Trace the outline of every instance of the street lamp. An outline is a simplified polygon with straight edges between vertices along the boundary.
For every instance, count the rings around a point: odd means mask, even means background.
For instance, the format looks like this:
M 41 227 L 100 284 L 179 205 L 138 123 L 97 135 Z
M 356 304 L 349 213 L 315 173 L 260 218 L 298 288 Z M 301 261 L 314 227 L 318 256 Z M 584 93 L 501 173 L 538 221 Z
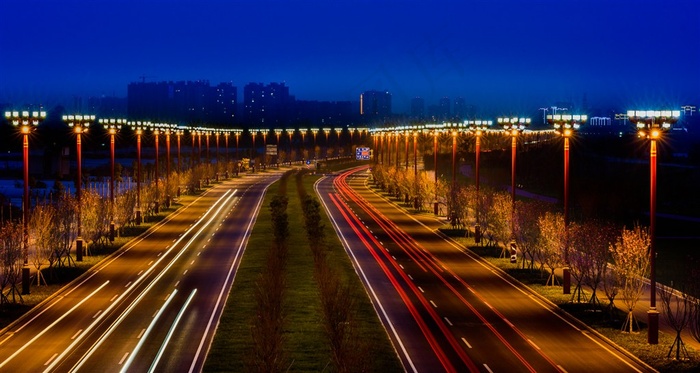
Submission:
M 437 167 L 438 151 L 438 139 L 440 132 L 440 126 L 436 124 L 432 125 L 429 125 L 433 134 L 434 142 L 433 141 L 434 147 L 433 151 L 434 159 L 434 179 L 435 191 L 434 210 L 434 214 L 438 216 L 439 208 L 438 210 L 439 205 L 438 198 L 438 171 Z
M 656 189 L 657 167 L 657 140 L 661 138 L 663 132 L 668 131 L 675 122 L 677 122 L 680 116 L 680 111 L 676 110 L 673 111 L 669 110 L 659 111 L 650 110 L 648 111 L 628 111 L 627 115 L 630 122 L 635 123 L 638 130 L 639 137 L 650 141 L 650 226 L 649 230 L 650 236 L 650 308 L 647 313 L 648 317 L 648 344 L 658 344 L 658 333 L 659 313 L 656 309 L 656 279 L 655 266 L 656 258 L 655 241 L 656 219 Z
M 146 126 L 148 122 L 134 121 L 128 123 L 129 126 L 134 129 L 137 137 L 137 169 L 136 173 L 137 185 L 137 199 L 135 215 L 136 224 L 139 225 L 142 223 L 141 200 L 141 190 L 140 186 L 141 182 L 141 137 Z
M 497 120 L 498 123 L 511 138 L 511 162 L 512 166 L 511 173 L 511 183 L 512 205 L 511 228 L 511 234 L 513 241 L 515 237 L 515 209 L 516 187 L 515 181 L 516 171 L 516 158 L 517 138 L 519 135 L 531 122 L 531 118 L 505 117 L 499 117 Z M 513 247 L 513 242 L 511 242 L 511 247 Z
M 179 127 L 177 127 L 174 131 L 177 141 L 177 171 L 179 175 L 181 172 L 181 137 L 183 134 L 183 129 Z
M 480 243 L 481 234 L 480 227 L 480 199 L 479 195 L 480 187 L 479 167 L 480 163 L 480 158 L 481 138 L 487 129 L 492 125 L 492 121 L 488 120 L 472 120 L 467 122 L 469 129 L 474 133 L 475 139 L 475 177 L 476 201 L 475 212 L 476 220 L 474 232 L 475 238 L 475 243 Z
M 552 115 L 547 115 L 546 119 L 549 124 L 553 125 L 555 132 L 561 135 L 564 139 L 564 212 L 565 234 L 565 248 L 564 246 L 565 258 L 568 256 L 569 236 L 568 228 L 569 224 L 569 164 L 570 138 L 587 120 L 587 115 L 554 114 Z M 570 294 L 570 270 L 567 263 L 563 271 L 563 294 Z
M 159 165 L 158 161 L 159 157 L 159 142 L 160 128 L 161 124 L 152 124 L 152 132 L 154 136 L 155 146 L 155 171 L 154 175 L 155 185 L 155 203 L 154 210 L 155 214 L 159 214 Z
M 29 148 L 28 137 L 34 127 L 38 126 L 46 117 L 46 111 L 34 111 L 30 113 L 29 111 L 9 111 L 5 113 L 5 118 L 14 126 L 19 128 L 23 138 L 23 174 L 24 178 L 23 193 L 23 203 L 22 207 L 23 213 L 23 257 L 22 280 L 22 294 L 29 294 L 30 280 L 30 270 L 28 262 L 28 236 L 29 208 L 30 204 L 29 193 Z
M 78 208 L 76 247 L 76 261 L 81 262 L 83 259 L 83 240 L 81 236 L 81 226 L 82 216 L 81 196 L 82 178 L 81 167 L 82 163 L 81 140 L 81 135 L 86 132 L 87 132 L 90 125 L 95 119 L 95 115 L 63 115 L 62 119 L 66 122 L 76 135 L 77 172 L 76 193 Z
M 109 232 L 109 240 L 113 243 L 115 236 L 114 207 L 115 198 L 114 193 L 115 163 L 115 134 L 121 129 L 122 125 L 126 124 L 126 119 L 113 119 L 115 118 L 104 119 L 100 118 L 99 123 L 106 128 L 110 137 L 110 211 L 111 218 Z

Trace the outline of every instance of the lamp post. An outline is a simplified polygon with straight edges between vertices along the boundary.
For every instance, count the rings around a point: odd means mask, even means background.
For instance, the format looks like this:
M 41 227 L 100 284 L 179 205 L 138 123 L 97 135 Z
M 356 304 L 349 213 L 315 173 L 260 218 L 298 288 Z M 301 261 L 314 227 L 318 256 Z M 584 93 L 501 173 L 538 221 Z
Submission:
M 488 120 L 472 120 L 467 123 L 470 129 L 474 133 L 475 139 L 475 179 L 476 199 L 475 213 L 476 221 L 474 231 L 475 239 L 475 243 L 480 243 L 481 234 L 480 227 L 480 176 L 479 172 L 480 158 L 481 138 L 486 130 L 492 125 L 492 121 Z
M 655 237 L 656 235 L 656 200 L 657 166 L 657 142 L 661 137 L 663 132 L 667 132 L 680 116 L 680 111 L 673 110 L 655 111 L 628 111 L 627 115 L 631 123 L 635 123 L 638 130 L 638 134 L 640 138 L 648 139 L 650 143 L 650 226 L 649 230 L 650 238 L 650 308 L 647 313 L 648 319 L 648 344 L 658 344 L 658 333 L 659 313 L 656 309 L 656 275 L 655 271 L 656 253 Z
M 520 133 L 530 124 L 531 120 L 530 118 L 506 117 L 501 117 L 497 119 L 498 124 L 503 128 L 507 135 L 511 137 L 511 191 L 512 201 L 511 224 L 511 235 L 512 239 L 511 244 L 511 248 L 515 248 L 514 244 L 515 234 L 515 209 L 516 187 L 515 179 L 516 173 L 516 159 L 517 139 Z
M 418 179 L 417 156 L 417 141 L 419 130 L 414 128 L 412 133 L 413 137 L 413 150 L 414 182 L 414 191 L 415 195 L 414 202 L 414 208 L 418 210 L 418 204 L 419 200 L 418 195 Z
M 62 119 L 66 122 L 76 135 L 77 173 L 76 192 L 76 196 L 78 208 L 76 247 L 76 261 L 81 262 L 83 259 L 83 240 L 81 234 L 82 211 L 81 200 L 82 177 L 81 168 L 82 164 L 81 137 L 83 133 L 87 132 L 90 125 L 95 119 L 95 115 L 64 115 Z
M 176 125 L 166 124 L 165 127 L 164 132 L 166 143 L 166 176 L 165 180 L 166 200 L 166 208 L 169 208 L 171 203 L 171 196 L 169 193 L 169 188 L 171 173 L 171 151 L 170 147 L 171 141 L 170 137 L 173 132 Z
M 224 132 L 225 146 L 225 175 L 228 179 L 229 173 L 228 175 L 229 163 L 229 142 L 230 130 L 225 130 Z
M 236 141 L 236 167 L 236 176 L 238 176 L 240 168 L 239 153 L 239 138 L 242 132 L 243 131 L 237 130 L 235 131 Z
M 159 155 L 159 146 L 160 124 L 153 124 L 152 131 L 154 136 L 155 146 L 155 162 L 154 166 L 155 170 L 154 174 L 155 186 L 155 204 L 154 208 L 155 214 L 159 214 L 159 161 L 158 163 Z
M 438 216 L 439 208 L 438 210 L 439 205 L 438 200 L 438 171 L 437 167 L 438 151 L 438 144 L 439 128 L 436 124 L 432 130 L 434 141 L 434 147 L 433 151 L 434 159 L 434 185 L 435 189 L 434 210 L 434 214 Z
M 106 128 L 110 137 L 110 217 L 109 240 L 113 243 L 115 236 L 114 207 L 115 200 L 114 191 L 115 165 L 115 135 L 120 130 L 122 125 L 126 124 L 126 119 L 118 119 L 110 118 L 108 119 L 99 119 L 99 123 Z
M 9 111 L 5 113 L 5 118 L 12 123 L 12 125 L 19 128 L 23 138 L 23 175 L 24 179 L 23 192 L 23 203 L 22 207 L 23 215 L 23 245 L 22 250 L 23 257 L 22 280 L 22 294 L 30 294 L 30 270 L 28 262 L 28 242 L 29 236 L 28 229 L 30 200 L 29 195 L 29 146 L 28 137 L 34 127 L 38 126 L 46 117 L 46 111 L 34 111 L 30 113 L 29 111 Z
M 274 129 L 274 132 L 276 136 L 276 142 L 277 152 L 279 152 L 280 146 L 280 137 L 283 131 L 282 129 Z M 276 161 L 277 163 L 277 167 L 278 169 L 280 165 L 279 158 L 279 153 L 277 153 L 277 157 Z
M 141 137 L 145 128 L 143 123 L 140 121 L 133 122 L 128 122 L 129 126 L 133 128 L 136 134 L 137 138 L 137 169 L 136 173 L 137 185 L 137 199 L 135 215 L 136 224 L 139 225 L 142 223 L 141 200 L 141 190 L 140 186 L 141 182 Z
M 181 137 L 183 133 L 183 129 L 178 127 L 175 130 L 176 137 L 177 141 L 177 171 L 179 175 L 181 172 Z
M 568 229 L 569 225 L 569 165 L 570 137 L 579 129 L 581 125 L 587 121 L 587 115 L 554 114 L 546 116 L 547 122 L 553 126 L 556 133 L 560 134 L 564 140 L 564 218 L 565 234 L 564 243 L 565 260 L 567 262 L 569 242 L 569 233 Z M 571 282 L 570 275 L 570 270 L 566 262 L 563 271 L 563 294 L 570 294 L 570 286 Z

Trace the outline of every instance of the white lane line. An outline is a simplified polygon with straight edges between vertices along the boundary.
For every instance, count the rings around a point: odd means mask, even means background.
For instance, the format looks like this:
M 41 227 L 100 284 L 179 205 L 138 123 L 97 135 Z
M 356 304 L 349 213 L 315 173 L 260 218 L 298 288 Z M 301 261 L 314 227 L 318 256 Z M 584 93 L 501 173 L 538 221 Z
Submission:
M 110 300 L 110 302 L 113 302 L 119 295 L 120 294 L 115 294 L 114 297 L 113 296 Z
M 437 308 L 437 306 L 431 299 L 430 302 L 433 306 L 435 308 Z
M 195 260 L 192 260 L 190 264 L 191 265 L 193 265 L 195 262 Z
M 103 311 L 104 310 L 99 310 L 92 318 L 94 319 L 98 317 Z
M 151 266 L 152 265 L 154 261 L 152 261 L 148 263 L 148 266 Z M 160 257 L 160 254 L 159 255 Z
M 399 264 L 400 268 L 403 269 L 404 269 L 403 265 L 401 264 Z
M 528 339 L 528 342 L 538 350 L 542 350 L 530 339 Z
M 410 274 L 406 275 L 410 278 L 409 279 L 413 281 L 413 279 L 411 275 Z
M 472 347 L 464 337 L 461 338 L 461 339 L 466 346 L 471 349 Z
M 118 365 L 122 365 L 123 363 L 129 355 L 129 352 L 126 352 L 121 359 L 118 364 Z
M 137 339 L 140 339 L 143 335 L 145 333 L 146 329 L 144 327 L 144 330 L 143 328 L 137 337 Z
M 130 366 L 133 362 L 135 357 L 143 345 L 148 336 L 153 329 L 156 323 L 176 294 L 178 290 L 175 290 L 160 308 L 158 311 L 157 315 L 151 322 L 147 328 L 143 338 L 140 339 L 133 351 L 131 355 L 121 369 L 120 372 L 126 372 Z
M 71 338 L 71 340 L 75 339 L 82 331 L 84 329 L 81 329 L 77 331 Z
M 181 308 L 166 336 L 156 356 L 149 369 L 149 372 L 153 372 L 157 366 L 169 342 L 186 309 L 191 302 L 197 290 L 195 288 L 187 299 L 185 303 Z
M 123 287 L 128 288 L 132 283 L 132 281 L 130 281 Z
M 50 359 L 45 362 L 44 366 L 46 366 L 50 364 L 58 355 L 58 353 L 55 353 Z
M 30 345 L 59 323 L 71 313 L 94 295 L 109 283 L 109 281 L 107 281 L 104 283 L 79 302 L 48 326 L 38 333 L 29 341 L 17 350 L 10 356 L 4 361 L 0 365 L 0 369 L 4 366 L 11 360 L 26 349 Z
M 453 326 L 453 323 L 446 317 L 444 317 L 444 320 L 451 326 Z
M 487 364 L 483 364 L 486 369 L 489 373 L 493 373 L 493 371 L 489 368 Z
M 184 276 L 188 271 L 187 268 L 183 273 Z
M 180 281 L 179 280 L 175 283 L 174 287 L 177 287 L 178 286 Z
M 423 287 L 418 286 L 418 289 L 422 292 L 420 293 L 425 293 L 423 289 L 421 288 Z

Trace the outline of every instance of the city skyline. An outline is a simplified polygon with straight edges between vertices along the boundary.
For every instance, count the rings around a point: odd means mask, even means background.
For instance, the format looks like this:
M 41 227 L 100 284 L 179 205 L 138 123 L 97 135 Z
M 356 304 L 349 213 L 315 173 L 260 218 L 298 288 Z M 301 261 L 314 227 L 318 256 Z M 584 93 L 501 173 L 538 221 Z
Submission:
M 411 97 L 424 97 L 426 105 L 438 102 L 441 97 L 464 98 L 465 102 L 485 109 L 522 111 L 549 102 L 579 102 L 585 98 L 593 105 L 620 105 L 629 107 L 676 106 L 699 100 L 700 50 L 694 46 L 700 38 L 700 23 L 695 22 L 700 6 L 695 0 L 653 1 L 563 1 L 545 0 L 525 3 L 513 0 L 458 2 L 395 1 L 325 2 L 312 0 L 289 2 L 271 0 L 255 2 L 198 1 L 77 1 L 6 0 L 0 6 L 5 14 L 20 15 L 6 18 L 0 27 L 0 49 L 9 57 L 0 61 L 0 103 L 39 102 L 49 106 L 73 96 L 126 96 L 127 84 L 136 81 L 208 80 L 214 82 L 229 82 L 239 87 L 249 82 L 283 82 L 294 89 L 295 96 L 300 100 L 355 101 L 366 90 L 386 90 L 392 93 L 395 113 L 409 113 Z

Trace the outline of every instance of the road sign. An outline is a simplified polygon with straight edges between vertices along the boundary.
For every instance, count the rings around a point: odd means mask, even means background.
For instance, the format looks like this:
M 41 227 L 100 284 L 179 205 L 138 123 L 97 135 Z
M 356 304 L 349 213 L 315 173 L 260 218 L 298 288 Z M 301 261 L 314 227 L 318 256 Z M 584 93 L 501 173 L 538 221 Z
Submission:
M 359 160 L 370 160 L 370 148 L 366 147 L 358 147 L 356 150 L 356 159 Z
M 271 156 L 277 155 L 277 145 L 273 144 L 268 144 L 266 147 L 266 155 L 273 155 Z

